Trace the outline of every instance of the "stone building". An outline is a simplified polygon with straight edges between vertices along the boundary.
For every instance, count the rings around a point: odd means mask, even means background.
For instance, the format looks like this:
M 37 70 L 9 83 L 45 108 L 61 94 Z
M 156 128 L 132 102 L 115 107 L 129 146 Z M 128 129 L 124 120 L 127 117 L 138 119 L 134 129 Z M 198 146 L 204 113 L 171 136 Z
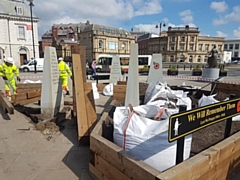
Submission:
M 24 60 L 29 60 L 34 57 L 33 42 L 32 35 L 32 31 L 33 30 L 35 45 L 35 57 L 37 58 L 39 57 L 38 44 L 38 26 L 39 18 L 33 15 L 33 29 L 32 29 L 30 9 L 27 3 L 26 5 L 23 0 L 1 0 L 0 3 L 0 58 L 1 62 L 5 57 L 13 57 L 15 63 L 18 67 L 22 65 Z
M 86 61 L 90 62 L 94 59 L 98 60 L 99 57 L 109 56 L 116 55 L 129 55 L 130 53 L 130 45 L 131 43 L 135 43 L 135 37 L 131 35 L 129 31 L 119 28 L 101 25 L 95 24 L 91 24 L 88 22 L 82 30 L 78 33 L 79 43 L 81 45 L 86 47 Z
M 223 53 L 223 48 L 224 38 L 216 37 L 203 36 L 199 36 L 200 30 L 196 27 L 192 27 L 186 26 L 184 27 L 168 27 L 167 35 L 163 37 L 159 37 L 149 38 L 146 42 L 148 49 L 147 54 L 162 53 L 163 57 L 163 61 L 168 62 L 180 62 L 199 63 L 203 63 L 207 61 L 209 53 L 215 44 L 219 54 L 219 59 Z M 141 46 L 145 46 L 143 43 Z
M 229 40 L 225 40 L 224 43 L 224 51 L 228 51 L 232 52 L 232 60 L 240 60 L 240 50 L 239 46 L 240 42 L 240 39 L 227 39 Z

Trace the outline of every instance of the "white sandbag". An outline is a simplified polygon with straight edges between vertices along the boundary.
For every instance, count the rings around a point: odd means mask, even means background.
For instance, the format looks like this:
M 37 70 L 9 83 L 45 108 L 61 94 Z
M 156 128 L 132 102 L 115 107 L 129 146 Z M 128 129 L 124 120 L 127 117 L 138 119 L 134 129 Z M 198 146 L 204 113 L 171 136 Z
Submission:
M 42 81 L 40 80 L 36 81 L 28 80 L 24 80 L 23 84 L 34 83 L 42 83 Z
M 162 116 L 167 119 L 159 121 L 153 120 L 146 117 L 146 115 L 150 116 L 154 116 L 160 108 L 156 106 L 145 105 L 141 106 L 134 107 L 134 111 L 129 113 L 129 108 L 121 107 L 117 107 L 114 113 L 114 132 L 113 136 L 114 140 L 114 143 L 121 147 L 134 156 L 139 159 L 152 166 L 160 171 L 163 171 L 175 165 L 176 157 L 176 142 L 168 143 L 168 132 L 169 120 L 166 113 Z M 184 148 L 184 160 L 190 157 L 190 153 L 192 136 L 190 135 L 185 137 Z
M 103 90 L 103 94 L 107 96 L 112 96 L 113 94 L 113 83 L 109 83 L 111 84 L 106 85 Z
M 210 96 L 206 96 L 203 94 L 201 98 L 200 98 L 198 102 L 198 106 L 200 107 L 212 104 L 219 102 L 219 101 L 214 98 L 214 97 L 216 94 Z

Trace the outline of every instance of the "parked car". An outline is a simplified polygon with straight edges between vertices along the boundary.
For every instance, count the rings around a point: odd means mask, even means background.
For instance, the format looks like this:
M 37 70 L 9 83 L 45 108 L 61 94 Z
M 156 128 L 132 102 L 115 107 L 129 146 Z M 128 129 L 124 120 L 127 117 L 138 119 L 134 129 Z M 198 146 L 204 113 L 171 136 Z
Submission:
M 36 61 L 32 60 L 28 63 L 24 65 L 23 64 L 20 68 L 19 67 L 20 71 L 24 72 L 28 72 L 33 71 L 31 72 L 35 71 L 34 67 L 35 61 L 36 63 L 36 70 L 39 71 L 43 71 L 44 58 L 36 58 Z

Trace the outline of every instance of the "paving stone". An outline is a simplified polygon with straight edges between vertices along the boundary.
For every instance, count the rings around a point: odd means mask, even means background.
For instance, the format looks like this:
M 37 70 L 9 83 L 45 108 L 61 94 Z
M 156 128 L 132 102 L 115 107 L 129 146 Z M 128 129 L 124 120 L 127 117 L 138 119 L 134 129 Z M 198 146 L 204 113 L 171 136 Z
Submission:
M 0 174 L 8 169 L 16 160 L 20 155 L 20 153 L 0 153 L 0 172 L 1 172 Z
M 1 172 L 0 175 L 0 179 L 3 180 L 27 180 L 27 178 L 29 174 L 29 170 L 23 170 L 25 171 L 13 172 Z

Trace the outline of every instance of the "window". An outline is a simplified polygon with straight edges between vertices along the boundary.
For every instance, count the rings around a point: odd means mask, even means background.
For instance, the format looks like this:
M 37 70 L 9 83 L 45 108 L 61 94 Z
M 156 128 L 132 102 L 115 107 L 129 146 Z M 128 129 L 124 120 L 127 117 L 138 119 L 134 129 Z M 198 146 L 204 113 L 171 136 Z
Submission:
M 191 56 L 189 56 L 189 62 L 193 62 L 193 57 Z
M 190 40 L 192 42 L 194 42 L 194 37 L 192 36 Z
M 233 48 L 233 44 L 229 44 L 229 49 L 232 50 Z
M 234 52 L 234 57 L 238 57 L 238 52 Z
M 183 35 L 181 38 L 182 43 L 183 42 L 185 42 L 185 37 Z
M 209 51 L 209 44 L 206 44 L 205 47 L 205 51 Z
M 180 62 L 184 62 L 184 56 L 182 54 L 180 57 Z
M 202 51 L 202 44 L 199 44 L 198 49 L 199 47 L 199 51 Z
M 170 56 L 170 62 L 174 62 L 174 56 Z
M 21 7 L 15 7 L 15 10 L 18 15 L 23 15 L 23 8 Z
M 117 50 L 118 48 L 118 43 L 116 42 L 107 42 L 107 48 L 111 50 Z
M 212 44 L 212 48 L 215 48 L 213 47 L 217 45 L 216 44 Z
M 175 42 L 175 37 L 173 37 L 175 36 L 171 37 L 171 41 L 174 42 Z
M 184 51 L 184 44 L 180 44 L 180 50 L 183 51 Z
M 197 62 L 201 62 L 201 56 L 198 56 Z
M 207 62 L 208 58 L 208 56 L 205 56 L 204 58 L 204 62 Z
M 189 48 L 191 52 L 192 50 L 193 52 L 194 47 L 193 43 L 192 45 L 191 43 Z
M 125 50 L 125 44 L 123 42 L 122 46 L 122 50 Z
M 174 44 L 171 44 L 170 46 L 170 50 L 173 51 L 174 51 Z
M 18 26 L 19 36 L 20 39 L 25 39 L 25 27 L 23 26 Z
M 239 44 L 235 44 L 235 49 L 239 49 Z
M 101 40 L 99 40 L 99 48 L 102 49 L 103 47 L 103 41 Z
M 224 44 L 224 50 L 227 50 L 228 48 L 228 44 Z

